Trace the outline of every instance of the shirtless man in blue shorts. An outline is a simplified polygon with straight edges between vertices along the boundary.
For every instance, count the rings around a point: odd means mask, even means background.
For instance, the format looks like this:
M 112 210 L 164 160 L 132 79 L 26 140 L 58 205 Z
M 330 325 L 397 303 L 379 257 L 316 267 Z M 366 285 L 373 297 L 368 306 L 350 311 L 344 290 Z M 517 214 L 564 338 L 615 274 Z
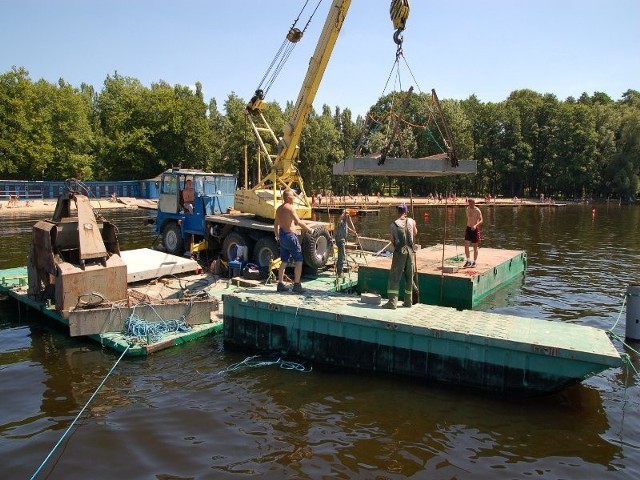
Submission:
M 301 244 L 295 231 L 296 226 L 301 227 L 302 231 L 310 231 L 307 225 L 298 216 L 293 205 L 295 194 L 288 189 L 283 192 L 283 203 L 277 208 L 275 217 L 274 226 L 276 241 L 279 241 L 280 249 L 280 257 L 282 262 L 279 269 L 277 291 L 282 292 L 288 291 L 284 283 L 284 275 L 285 269 L 290 258 L 294 260 L 294 283 L 292 291 L 295 293 L 305 293 L 301 285 L 301 278 L 303 259 Z

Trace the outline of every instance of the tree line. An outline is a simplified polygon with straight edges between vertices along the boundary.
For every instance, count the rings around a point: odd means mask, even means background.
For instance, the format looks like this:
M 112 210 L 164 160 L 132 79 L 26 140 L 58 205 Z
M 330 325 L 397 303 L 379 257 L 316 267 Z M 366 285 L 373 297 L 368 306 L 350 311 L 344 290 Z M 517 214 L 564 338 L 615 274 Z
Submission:
M 617 101 L 600 92 L 559 100 L 556 96 L 525 89 L 513 91 L 505 101 L 486 104 L 473 95 L 464 100 L 442 99 L 441 104 L 459 159 L 477 159 L 477 175 L 433 178 L 358 176 L 334 176 L 331 169 L 336 162 L 360 152 L 374 152 L 387 145 L 390 156 L 422 157 L 443 151 L 448 144 L 440 126 L 431 121 L 436 114 L 431 94 L 392 92 L 379 98 L 366 115 L 354 118 L 349 108 L 323 106 L 321 112 L 310 112 L 299 145 L 299 167 L 307 191 L 331 191 L 337 194 L 389 192 L 420 195 L 454 192 L 460 195 L 549 196 L 569 198 L 589 197 L 634 199 L 639 191 L 640 155 L 640 92 L 628 89 Z M 42 80 L 33 81 L 25 69 L 15 67 L 0 76 L 0 177 L 5 179 L 58 180 L 72 177 L 87 180 L 130 180 L 152 178 L 168 168 L 178 166 L 237 174 L 239 186 L 244 184 L 245 152 L 249 159 L 248 184 L 257 182 L 257 145 L 245 113 L 246 100 L 232 93 L 227 96 L 221 112 L 215 99 L 205 102 L 200 82 L 193 89 L 160 81 L 146 88 L 139 80 L 115 74 L 107 76 L 100 92 L 87 83 L 76 88 L 61 79 L 55 84 Z M 283 107 L 272 101 L 263 113 L 276 133 L 281 131 L 294 106 L 290 101 Z M 397 105 L 404 94 L 403 108 L 400 113 Z M 396 141 L 388 143 L 392 130 Z

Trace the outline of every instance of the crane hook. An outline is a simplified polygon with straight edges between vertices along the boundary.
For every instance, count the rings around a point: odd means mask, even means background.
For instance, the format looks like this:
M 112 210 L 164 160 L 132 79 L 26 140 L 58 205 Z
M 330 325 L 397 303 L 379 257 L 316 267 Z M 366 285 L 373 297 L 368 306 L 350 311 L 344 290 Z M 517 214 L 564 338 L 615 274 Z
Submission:
M 403 42 L 403 37 L 401 36 L 403 29 L 398 29 L 394 32 L 393 37 L 394 43 L 399 47 L 401 47 Z
M 401 34 L 406 25 L 410 11 L 409 0 L 392 0 L 390 7 L 390 15 L 393 25 L 396 30 L 393 36 L 394 41 L 399 47 L 402 43 L 402 39 Z

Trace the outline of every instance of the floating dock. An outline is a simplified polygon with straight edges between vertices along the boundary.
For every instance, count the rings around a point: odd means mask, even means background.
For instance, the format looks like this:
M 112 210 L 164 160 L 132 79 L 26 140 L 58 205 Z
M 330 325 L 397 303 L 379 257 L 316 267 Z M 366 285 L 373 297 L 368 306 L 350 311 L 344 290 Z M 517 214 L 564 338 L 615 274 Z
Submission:
M 194 261 L 148 249 L 138 249 L 122 252 L 122 257 L 127 267 L 128 301 L 124 302 L 101 304 L 99 291 L 84 296 L 95 297 L 96 304 L 81 302 L 79 298 L 77 304 L 64 317 L 51 302 L 40 300 L 28 294 L 28 267 L 18 267 L 0 271 L 0 294 L 14 298 L 18 303 L 53 320 L 67 328 L 70 336 L 85 336 L 119 352 L 126 352 L 126 356 L 142 356 L 222 331 L 222 319 L 219 313 L 219 302 L 216 298 L 194 296 L 178 298 L 179 294 L 199 283 L 198 290 L 208 285 L 201 275 L 195 279 L 174 277 L 194 272 L 200 266 Z M 126 319 L 131 318 L 152 324 L 146 337 L 133 336 L 123 332 Z M 184 321 L 187 328 L 170 330 L 156 337 L 157 327 Z M 172 277 L 165 282 L 156 280 L 164 276 Z M 154 282 L 140 283 L 149 280 Z
M 535 395 L 552 393 L 579 382 L 606 369 L 621 366 L 621 357 L 604 331 L 591 327 L 565 323 L 418 304 L 410 308 L 388 310 L 360 301 L 358 296 L 334 295 L 320 289 L 302 296 L 262 291 L 230 294 L 224 296 L 224 339 L 226 344 L 252 350 L 274 352 L 304 358 L 316 364 L 358 371 L 376 372 L 420 378 L 427 383 L 434 382 L 512 395 Z
M 466 309 L 471 309 L 488 295 L 517 278 L 522 278 L 526 269 L 527 259 L 525 251 L 481 248 L 476 268 L 461 268 L 464 262 L 464 248 L 450 245 L 437 245 L 432 247 L 418 249 L 416 253 L 416 265 L 420 303 Z M 364 265 L 360 265 L 358 275 L 358 292 L 373 292 L 386 296 L 388 277 L 392 261 L 391 257 L 374 257 Z M 401 280 L 399 291 L 404 291 L 404 281 Z

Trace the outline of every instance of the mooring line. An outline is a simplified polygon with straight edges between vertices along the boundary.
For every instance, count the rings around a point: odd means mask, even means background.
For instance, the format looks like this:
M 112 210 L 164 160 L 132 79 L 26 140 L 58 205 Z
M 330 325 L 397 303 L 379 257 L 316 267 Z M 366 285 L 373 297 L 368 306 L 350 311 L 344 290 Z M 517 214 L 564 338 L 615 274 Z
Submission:
M 93 393 L 87 402 L 80 411 L 53 448 L 32 476 L 30 480 L 34 480 L 39 473 L 56 450 L 81 416 L 111 374 L 124 356 L 127 352 L 129 348 L 128 344 L 127 346 L 118 359 L 104 378 Z

